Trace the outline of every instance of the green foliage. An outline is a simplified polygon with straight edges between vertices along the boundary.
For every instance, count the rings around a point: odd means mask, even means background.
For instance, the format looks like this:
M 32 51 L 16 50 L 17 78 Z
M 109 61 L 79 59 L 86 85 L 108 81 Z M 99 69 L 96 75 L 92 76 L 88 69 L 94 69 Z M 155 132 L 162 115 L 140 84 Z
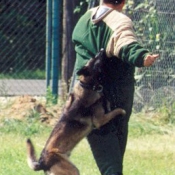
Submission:
M 74 10 L 74 13 L 78 13 L 81 17 L 82 14 L 84 14 L 88 7 L 88 4 L 89 0 L 83 0 L 85 1 L 80 1 L 79 6 L 78 4 Z
M 174 165 L 175 158 L 174 151 L 174 135 L 173 129 L 169 127 L 159 126 L 154 126 L 152 133 L 149 125 L 150 123 L 145 114 L 141 114 L 136 116 L 134 114 L 131 119 L 130 132 L 124 160 L 124 174 L 135 175 L 174 175 L 175 168 Z M 43 127 L 37 130 L 42 130 L 40 133 L 31 135 L 24 135 L 21 129 L 18 131 L 0 132 L 1 135 L 0 140 L 1 145 L 0 154 L 1 159 L 0 160 L 1 169 L 0 171 L 1 175 L 6 175 L 8 171 L 8 175 L 13 175 L 17 172 L 21 175 L 36 175 L 34 174 L 42 175 L 43 171 L 35 172 L 28 167 L 26 160 L 26 146 L 25 142 L 27 137 L 30 136 L 35 146 L 38 157 L 50 133 L 51 127 L 46 128 L 43 124 L 37 121 L 39 125 L 43 125 Z M 99 171 L 96 165 L 89 146 L 85 138 L 73 151 L 71 155 L 71 159 L 79 169 L 82 175 L 86 175 L 93 174 L 100 175 Z M 138 129 L 138 124 L 143 125 L 141 133 Z M 25 122 L 23 128 L 24 130 L 26 126 Z M 145 120 L 142 118 L 145 117 Z
M 129 0 L 127 5 L 126 6 L 126 13 L 127 13 L 133 18 L 134 24 L 134 28 L 135 26 L 137 36 L 143 41 L 147 41 L 143 43 L 145 44 L 145 46 L 152 50 L 155 50 L 159 48 L 160 35 L 160 31 L 157 12 L 156 7 L 154 3 L 154 0 L 149 1 L 145 0 L 141 2 L 137 2 L 137 5 L 133 0 Z
M 155 88 L 154 90 L 150 84 L 150 87 L 146 87 L 140 83 L 140 86 L 136 87 L 134 99 L 134 107 L 133 105 L 134 110 L 138 112 L 143 110 L 150 111 L 158 111 L 161 109 L 167 109 L 172 117 L 175 115 L 175 110 L 174 112 L 175 104 L 175 88 L 171 86 L 167 86 L 165 85 L 159 88 Z M 160 77 L 158 78 L 157 79 L 160 80 L 163 76 L 162 77 L 160 73 Z M 154 81 L 155 83 L 158 82 L 155 78 Z M 154 86 L 160 86 L 158 85 L 160 84 L 156 85 Z M 148 79 L 147 82 L 149 81 Z M 160 81 L 159 83 L 161 83 Z M 150 83 L 151 85 L 151 82 Z
M 161 55 L 161 63 L 166 57 L 166 60 L 168 55 L 164 54 L 168 52 L 170 54 L 174 53 L 174 50 L 175 46 L 174 46 L 170 44 L 167 44 L 172 42 L 175 35 L 173 31 L 174 25 L 171 21 L 173 18 L 170 13 L 168 14 L 166 10 L 162 7 L 163 6 L 159 7 L 159 3 L 156 4 L 154 0 L 148 1 L 149 0 L 145 0 L 137 4 L 135 4 L 130 2 L 130 6 L 129 4 L 130 9 L 128 9 L 129 12 L 132 11 L 132 17 L 134 20 L 135 27 L 137 36 L 138 36 L 146 47 L 150 50 L 154 52 L 158 52 L 163 55 Z M 165 65 L 163 65 L 159 63 L 159 66 L 163 67 Z M 174 6 L 173 2 L 171 5 Z
M 29 115 L 22 121 L 17 119 L 9 118 L 5 118 L 0 121 L 1 124 L 0 129 L 0 133 L 9 134 L 9 133 L 18 134 L 28 137 L 33 135 L 40 134 L 44 131 L 44 132 L 47 131 L 48 127 L 40 123 L 40 118 L 39 120 L 40 114 L 35 111 L 31 111 Z
M 99 5 L 100 1 L 101 0 L 81 0 L 79 4 L 79 6 L 78 4 L 74 10 L 74 13 L 76 13 L 80 16 L 84 14 L 87 10 L 88 9 L 96 6 Z
M 43 70 L 45 67 L 45 31 L 46 1 L 41 1 L 35 0 L 31 1 L 8 0 L 4 1 L 0 1 L 0 14 L 1 12 L 0 19 L 1 23 L 0 24 L 0 33 L 1 41 L 0 45 L 1 49 L 1 54 L 0 67 L 1 73 L 6 74 L 12 76 L 11 71 L 16 72 L 23 72 L 26 68 L 31 71 L 34 70 L 39 69 Z
M 46 93 L 46 98 L 47 106 L 53 106 L 51 105 L 56 104 L 58 99 L 56 98 L 58 98 L 56 94 L 55 96 L 52 92 L 52 91 L 51 87 L 48 87 Z
M 43 70 L 38 69 L 34 70 L 27 70 L 27 69 L 22 71 L 18 70 L 17 71 L 13 71 L 13 69 L 8 73 L 0 73 L 0 79 L 45 79 L 45 71 Z
M 130 137 L 139 137 L 148 135 L 152 135 L 156 134 L 161 135 L 168 134 L 173 126 L 174 125 L 167 125 L 167 123 L 163 120 L 164 114 L 163 115 L 160 113 L 147 113 L 142 112 L 135 114 L 135 113 L 131 116 L 131 120 L 129 124 L 130 128 Z
M 171 134 L 164 135 L 160 135 L 152 134 L 153 135 L 149 135 L 135 138 L 129 138 L 128 141 L 127 150 L 125 154 L 124 165 L 124 174 L 137 175 L 160 175 L 158 174 L 165 175 L 174 175 L 174 170 L 175 170 L 173 161 L 175 161 L 175 155 L 173 151 L 174 150 L 173 141 Z
M 168 1 L 142 0 L 144 1 L 139 0 L 135 1 L 129 0 L 126 6 L 126 12 L 133 20 L 136 33 L 141 42 L 144 47 L 148 48 L 151 52 L 155 53 L 159 53 L 160 57 L 155 63 L 154 65 L 148 68 L 138 68 L 136 75 L 136 94 L 137 98 L 135 103 L 137 103 L 139 108 L 145 108 L 150 107 L 156 109 L 160 108 L 161 106 L 170 107 L 174 102 L 173 98 L 174 98 L 175 93 L 171 93 L 171 94 L 167 91 L 173 92 L 172 90 L 175 85 L 175 63 L 174 59 L 175 55 L 175 49 L 174 40 L 175 36 L 174 29 L 174 23 L 172 22 L 174 18 L 173 9 L 175 9 L 174 3 L 172 0 Z
M 6 175 L 8 171 L 8 175 L 12 175 L 16 174 L 23 175 L 43 175 L 43 172 L 37 172 L 37 173 L 33 171 L 28 167 L 26 159 L 26 146 L 25 142 L 27 138 L 20 134 L 18 134 L 10 132 L 10 133 L 7 134 L 1 133 L 0 141 L 1 145 L 0 154 L 0 162 L 1 166 L 0 173 L 2 175 Z M 41 139 L 38 137 L 32 137 L 35 138 L 35 144 L 38 140 L 38 144 Z M 42 139 L 45 140 L 46 136 L 44 137 L 42 134 Z
M 172 125 L 170 124 L 175 124 L 175 102 L 172 103 L 174 104 L 168 105 L 164 105 L 156 110 L 161 114 L 160 116 L 160 120 L 162 123 Z
M 158 113 L 142 113 L 132 114 L 129 125 L 129 135 L 128 144 L 126 150 L 124 162 L 124 174 L 137 175 L 153 175 L 151 174 L 160 175 L 174 175 L 175 168 L 174 166 L 175 156 L 173 151 L 174 149 L 174 133 L 175 128 L 172 120 L 167 121 L 166 116 L 170 114 L 175 112 L 175 108 L 171 109 L 173 110 L 168 112 L 166 108 L 162 108 Z M 1 157 L 0 162 L 1 167 L 0 172 L 1 175 L 6 175 L 8 171 L 8 175 L 13 175 L 17 172 L 21 175 L 26 175 L 43 174 L 43 172 L 35 172 L 30 169 L 27 164 L 26 159 L 26 146 L 25 142 L 28 137 L 32 139 L 35 146 L 38 158 L 48 138 L 53 127 L 46 125 L 40 121 L 40 116 L 35 110 L 31 110 L 29 114 L 22 120 L 13 119 L 5 117 L 5 118 L 0 120 L 0 144 L 1 142 L 0 157 Z M 101 175 L 96 165 L 89 146 L 85 139 L 76 146 L 71 155 L 71 159 L 79 169 L 81 174 L 86 175 L 92 174 Z M 7 108 L 11 108 L 11 102 L 9 101 Z

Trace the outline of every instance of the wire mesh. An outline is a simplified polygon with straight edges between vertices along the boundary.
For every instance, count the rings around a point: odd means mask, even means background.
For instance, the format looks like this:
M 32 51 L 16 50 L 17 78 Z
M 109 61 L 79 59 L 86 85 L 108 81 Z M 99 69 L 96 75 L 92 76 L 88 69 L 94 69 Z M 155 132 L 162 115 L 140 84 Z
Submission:
M 175 101 L 175 91 L 173 90 L 175 86 L 175 39 L 175 6 L 173 0 L 146 0 L 142 1 L 138 0 L 136 5 L 135 1 L 128 1 L 128 9 L 126 10 L 134 22 L 134 26 L 138 37 L 141 43 L 146 47 L 153 53 L 159 53 L 160 57 L 151 68 L 138 68 L 136 74 L 136 90 L 134 104 L 134 108 L 137 112 L 143 109 L 143 108 L 147 110 L 153 110 L 162 106 L 168 107 L 173 105 Z
M 0 95 L 13 95 L 20 94 L 20 90 L 22 94 L 28 93 L 35 94 L 32 87 L 30 92 L 30 89 L 28 85 L 28 90 L 25 91 L 22 80 L 29 79 L 27 80 L 36 79 L 44 80 L 45 74 L 45 28 L 46 18 L 45 20 L 46 12 L 46 4 L 45 0 L 34 0 L 30 1 L 20 0 L 2 0 L 0 3 L 0 39 L 1 37 L 0 47 Z M 30 84 L 31 87 L 34 86 L 39 90 L 43 84 L 36 81 L 31 82 L 35 84 Z M 13 83 L 9 83 L 9 79 L 21 80 L 19 81 L 13 81 Z M 16 85 L 18 87 L 15 92 Z
M 0 46 L 0 96 L 9 95 L 37 94 L 41 95 L 46 93 L 45 84 L 45 46 L 46 12 L 46 0 L 34 0 L 30 1 L 20 0 L 0 0 L 0 35 L 1 39 Z M 139 68 L 136 72 L 136 88 L 134 104 L 134 108 L 137 112 L 144 108 L 151 110 L 161 106 L 162 105 L 170 105 L 174 104 L 175 94 L 174 92 L 175 84 L 175 7 L 174 0 L 128 0 L 125 11 L 133 20 L 136 33 L 141 43 L 153 53 L 159 53 L 160 57 L 151 68 Z

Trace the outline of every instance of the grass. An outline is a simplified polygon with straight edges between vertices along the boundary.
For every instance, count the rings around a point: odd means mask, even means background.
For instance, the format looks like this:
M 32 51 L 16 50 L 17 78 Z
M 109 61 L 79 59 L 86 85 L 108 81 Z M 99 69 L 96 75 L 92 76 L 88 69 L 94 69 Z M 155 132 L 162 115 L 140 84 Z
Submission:
M 5 118 L 1 119 L 0 126 L 0 141 L 1 145 L 0 150 L 0 166 L 1 164 L 0 173 L 2 175 L 12 175 L 16 174 L 23 175 L 32 175 L 36 174 L 40 175 L 44 173 L 40 172 L 38 173 L 31 171 L 27 165 L 26 158 L 26 139 L 30 136 L 36 145 L 36 150 L 39 154 L 40 153 L 47 138 L 49 133 L 50 133 L 52 128 L 40 123 L 38 115 L 34 115 L 28 116 L 24 121 L 10 118 Z
M 175 147 L 175 128 L 173 123 L 166 124 L 162 118 L 161 114 L 153 113 L 150 115 L 141 113 L 143 114 L 136 114 L 131 117 L 129 133 L 129 137 L 124 162 L 124 174 L 129 175 L 174 175 L 175 169 L 174 163 L 175 161 L 175 151 L 174 153 Z
M 43 174 L 42 172 L 38 173 L 34 172 L 28 168 L 26 161 L 26 147 L 25 142 L 26 138 L 25 137 L 20 135 L 21 134 L 11 134 L 5 135 L 7 134 L 2 134 L 0 138 L 1 147 L 0 156 L 1 159 L 0 160 L 1 167 L 0 172 L 1 175 L 15 175 L 13 174 L 26 175 Z M 34 137 L 34 141 L 39 143 L 40 139 L 39 137 Z
M 45 79 L 45 71 L 43 70 L 37 69 L 35 70 L 25 70 L 21 71 L 21 70 L 12 71 L 8 73 L 0 73 L 0 79 Z
M 127 149 L 125 157 L 124 167 L 124 174 L 135 175 L 174 175 L 175 169 L 174 163 L 175 161 L 175 156 L 174 149 L 175 151 L 174 141 L 175 141 L 173 137 L 169 135 L 168 136 L 164 135 L 155 135 L 151 136 L 147 136 L 133 139 L 130 139 L 128 145 L 127 144 Z
M 124 175 L 174 175 L 175 169 L 174 163 L 175 161 L 175 131 L 174 133 L 175 127 L 172 125 L 164 125 L 154 119 L 147 118 L 143 115 L 138 115 L 133 115 L 130 122 L 130 132 L 124 162 Z M 52 128 L 38 122 L 37 118 L 28 118 L 22 122 L 15 120 L 9 120 L 5 119 L 1 120 L 0 125 L 0 144 L 1 142 L 0 151 L 0 175 L 12 175 L 16 174 L 23 175 L 40 175 L 44 172 L 34 172 L 27 167 L 26 158 L 26 147 L 25 142 L 27 137 L 32 138 L 36 148 L 39 157 L 39 155 L 48 137 Z M 85 138 L 74 150 L 71 156 L 71 159 L 76 165 L 79 169 L 82 175 L 100 175 L 100 174 L 93 158 L 88 144 Z

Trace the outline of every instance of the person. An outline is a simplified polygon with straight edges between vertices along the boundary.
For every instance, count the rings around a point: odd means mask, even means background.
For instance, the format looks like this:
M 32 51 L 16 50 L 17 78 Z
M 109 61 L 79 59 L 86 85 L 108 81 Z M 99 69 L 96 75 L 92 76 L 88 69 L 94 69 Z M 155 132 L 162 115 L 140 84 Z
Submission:
M 108 71 L 106 72 L 107 76 L 104 86 L 104 93 L 106 97 L 110 102 L 112 109 L 119 107 L 123 108 L 126 112 L 125 116 L 117 117 L 107 124 L 99 129 L 95 129 L 88 135 L 87 139 L 90 145 L 94 157 L 98 167 L 102 175 L 123 175 L 123 159 L 127 143 L 128 129 L 128 123 L 132 110 L 134 91 L 134 84 L 135 82 L 134 77 L 135 67 L 147 67 L 152 65 L 159 55 L 153 54 L 139 44 L 133 29 L 133 24 L 130 18 L 121 12 L 125 4 L 125 0 L 102 0 L 102 4 L 100 6 L 90 9 L 80 18 L 75 27 L 72 35 L 72 39 L 75 45 L 76 59 L 74 70 L 74 75 L 83 66 L 87 63 L 90 58 L 94 57 L 101 48 L 105 49 L 106 54 L 109 59 L 106 66 Z

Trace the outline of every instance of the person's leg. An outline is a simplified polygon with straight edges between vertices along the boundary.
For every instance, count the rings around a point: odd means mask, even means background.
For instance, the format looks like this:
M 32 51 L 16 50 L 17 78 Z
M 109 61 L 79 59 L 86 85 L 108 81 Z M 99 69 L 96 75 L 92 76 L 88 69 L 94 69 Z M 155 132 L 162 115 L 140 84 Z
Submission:
M 113 122 L 115 127 L 116 127 L 115 131 L 114 131 L 119 140 L 121 153 L 123 158 L 125 151 L 127 142 L 128 134 L 128 124 L 132 111 L 133 102 L 134 94 L 134 85 L 130 84 L 130 86 L 126 85 L 121 86 L 118 90 L 115 91 L 119 94 L 120 94 L 115 103 L 116 104 L 115 109 L 116 107 L 120 107 L 126 110 L 126 115 L 120 118 L 116 117 L 112 122 Z
M 120 173 L 122 172 L 122 156 L 120 150 L 120 146 L 119 141 L 116 135 L 112 130 L 114 129 L 114 127 L 112 123 L 110 123 L 106 125 L 99 130 L 95 130 L 89 134 L 87 138 L 89 143 L 94 157 L 98 167 L 102 175 L 110 175 Z
M 110 100 L 112 103 L 112 109 L 117 108 L 115 107 L 120 107 L 126 110 L 126 115 L 124 116 L 118 116 L 113 120 L 104 126 L 97 130 L 92 131 L 87 138 L 89 143 L 91 147 L 92 152 L 100 171 L 102 175 L 122 175 L 123 169 L 123 158 L 126 147 L 128 132 L 128 123 L 131 112 L 133 102 L 133 98 L 134 86 L 132 87 L 133 86 L 128 87 L 123 86 L 120 88 L 115 89 L 115 96 L 109 92 L 109 95 L 114 98 Z

